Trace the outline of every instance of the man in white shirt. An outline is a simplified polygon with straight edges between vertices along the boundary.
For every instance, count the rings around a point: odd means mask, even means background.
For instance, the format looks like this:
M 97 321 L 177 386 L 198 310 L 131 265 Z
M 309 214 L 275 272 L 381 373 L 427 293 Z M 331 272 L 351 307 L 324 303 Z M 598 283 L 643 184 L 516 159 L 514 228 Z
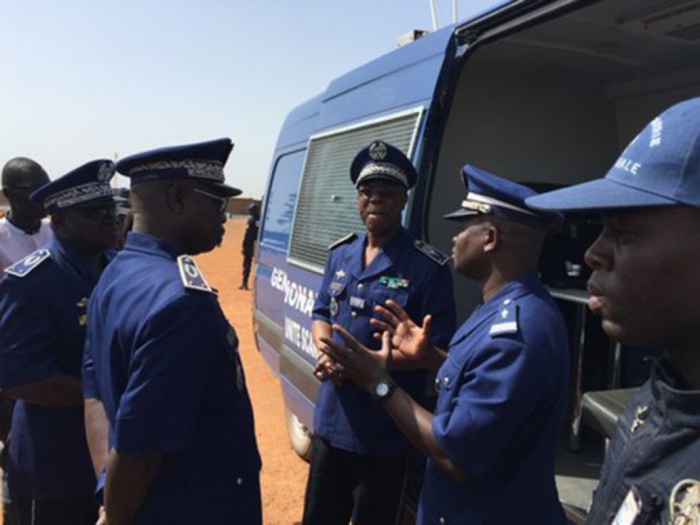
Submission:
M 43 220 L 46 214 L 42 207 L 29 201 L 29 194 L 41 186 L 49 182 L 49 177 L 43 168 L 33 160 L 17 156 L 6 163 L 2 171 L 2 190 L 10 204 L 10 209 L 4 217 L 0 218 L 0 272 L 15 262 L 37 249 L 51 238 L 52 232 L 47 219 Z
M 43 206 L 29 201 L 29 194 L 50 181 L 45 170 L 33 160 L 22 157 L 17 157 L 8 161 L 3 168 L 1 180 L 2 190 L 10 205 L 10 209 L 0 220 L 0 280 L 4 275 L 4 269 L 33 252 L 52 238 L 53 234 Z M 19 520 L 16 507 L 12 501 L 13 486 L 5 471 L 5 454 L 0 457 L 0 465 L 3 469 L 3 524 L 8 525 L 19 525 Z M 0 440 L 6 444 L 12 415 L 13 402 L 4 398 L 0 398 Z

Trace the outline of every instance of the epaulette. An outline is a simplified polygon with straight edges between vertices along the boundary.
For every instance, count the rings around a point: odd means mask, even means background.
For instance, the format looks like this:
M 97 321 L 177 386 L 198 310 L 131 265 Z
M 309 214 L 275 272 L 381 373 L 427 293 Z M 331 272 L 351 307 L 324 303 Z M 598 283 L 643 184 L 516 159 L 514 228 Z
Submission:
M 415 248 L 440 265 L 445 265 L 450 259 L 450 257 L 433 246 L 420 240 L 416 240 L 414 243 Z
M 27 275 L 37 267 L 44 261 L 50 257 L 50 251 L 47 249 L 40 249 L 28 255 L 19 261 L 8 267 L 4 271 L 8 274 L 21 278 L 25 277 Z
M 518 305 L 510 299 L 505 299 L 497 314 L 494 323 L 490 326 L 489 335 L 494 336 L 517 333 L 519 329 L 517 317 L 518 317 Z
M 358 236 L 354 232 L 350 234 L 335 241 L 330 245 L 329 244 L 328 250 L 331 250 L 341 245 L 349 242 L 353 240 Z
M 182 282 L 185 288 L 216 294 L 216 292 L 207 282 L 193 259 L 187 255 L 182 255 L 177 258 L 178 267 Z

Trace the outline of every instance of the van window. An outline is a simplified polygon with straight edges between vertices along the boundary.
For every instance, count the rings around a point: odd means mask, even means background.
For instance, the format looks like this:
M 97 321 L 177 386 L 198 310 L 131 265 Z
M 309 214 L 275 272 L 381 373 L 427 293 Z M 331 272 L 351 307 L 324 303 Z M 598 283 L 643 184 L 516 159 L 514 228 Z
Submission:
M 422 113 L 422 107 L 341 130 L 314 136 L 310 139 L 308 153 L 301 184 L 292 233 L 289 259 L 291 263 L 321 273 L 326 262 L 328 246 L 338 239 L 364 228 L 358 216 L 356 191 L 349 178 L 349 168 L 352 160 L 359 150 L 375 140 L 381 139 L 402 150 L 410 158 Z
M 297 195 L 300 175 L 302 171 L 305 149 L 282 156 L 278 159 L 272 175 L 265 208 L 264 219 L 261 241 L 268 247 L 282 251 L 286 251 L 289 243 L 289 237 Z

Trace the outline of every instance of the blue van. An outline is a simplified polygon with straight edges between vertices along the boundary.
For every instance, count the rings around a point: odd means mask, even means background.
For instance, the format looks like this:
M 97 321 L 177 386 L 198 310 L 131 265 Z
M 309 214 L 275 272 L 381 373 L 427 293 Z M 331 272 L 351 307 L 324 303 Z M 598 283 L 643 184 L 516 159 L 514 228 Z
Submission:
M 362 228 L 356 209 L 356 192 L 349 180 L 349 164 L 356 152 L 372 141 L 380 138 L 402 149 L 412 159 L 420 175 L 417 186 L 412 190 L 404 219 L 407 230 L 449 254 L 455 229 L 440 217 L 457 206 L 464 192 L 458 170 L 467 162 L 524 183 L 566 185 L 602 176 L 616 159 L 622 147 L 658 112 L 675 102 L 700 95 L 700 8 L 696 1 L 603 0 L 599 2 L 579 0 L 501 0 L 473 17 L 425 36 L 330 81 L 326 91 L 293 109 L 284 122 L 273 156 L 263 205 L 254 288 L 254 324 L 258 349 L 279 377 L 284 395 L 291 440 L 299 455 L 307 455 L 318 383 L 311 372 L 316 354 L 310 331 L 312 308 L 331 242 Z M 593 350 L 586 338 L 585 291 L 567 283 L 552 291 L 570 317 L 574 358 L 570 446 L 576 447 L 580 421 L 579 398 L 586 383 L 583 354 L 608 353 L 608 348 Z M 476 290 L 468 280 L 455 275 L 454 288 L 460 323 L 470 312 L 477 298 Z M 619 386 L 616 369 L 611 367 L 609 387 Z M 582 261 L 566 261 L 568 270 L 580 268 Z

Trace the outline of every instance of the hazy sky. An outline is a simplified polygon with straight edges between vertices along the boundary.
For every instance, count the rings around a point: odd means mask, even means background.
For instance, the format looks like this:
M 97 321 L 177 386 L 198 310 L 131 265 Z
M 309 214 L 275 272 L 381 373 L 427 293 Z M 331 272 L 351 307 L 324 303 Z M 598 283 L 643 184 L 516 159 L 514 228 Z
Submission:
M 243 189 L 244 196 L 261 197 L 274 145 L 282 122 L 291 108 L 323 91 L 333 78 L 395 48 L 396 38 L 414 28 L 432 28 L 428 0 L 250 0 L 0 0 L 0 165 L 15 156 L 29 156 L 42 164 L 53 179 L 92 159 L 121 157 L 148 149 L 230 136 L 236 145 L 226 168 L 228 182 Z M 452 1 L 436 0 L 439 26 L 452 22 Z M 460 1 L 460 11 L 482 0 Z

